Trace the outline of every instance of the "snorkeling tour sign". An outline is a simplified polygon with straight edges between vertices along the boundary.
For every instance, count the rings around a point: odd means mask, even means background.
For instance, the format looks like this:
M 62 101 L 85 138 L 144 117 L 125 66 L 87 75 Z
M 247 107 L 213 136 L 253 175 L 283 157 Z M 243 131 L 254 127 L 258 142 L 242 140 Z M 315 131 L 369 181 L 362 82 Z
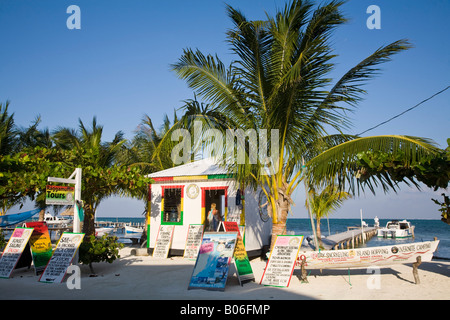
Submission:
M 47 185 L 46 188 L 46 204 L 49 205 L 74 205 L 74 198 L 75 188 L 72 186 L 63 186 Z

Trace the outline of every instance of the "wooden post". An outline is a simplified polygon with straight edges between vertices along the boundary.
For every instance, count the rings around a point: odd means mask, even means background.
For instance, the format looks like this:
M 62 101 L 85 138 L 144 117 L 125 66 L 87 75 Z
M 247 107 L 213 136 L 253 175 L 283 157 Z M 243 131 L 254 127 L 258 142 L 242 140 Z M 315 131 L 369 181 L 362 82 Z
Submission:
M 307 273 L 305 267 L 306 259 L 303 259 L 301 263 L 301 275 L 300 279 L 302 283 L 309 283 L 307 279 Z
M 413 277 L 414 275 L 415 284 L 420 284 L 420 281 L 418 273 L 418 268 L 421 263 L 421 256 L 418 256 L 415 263 L 413 263 Z

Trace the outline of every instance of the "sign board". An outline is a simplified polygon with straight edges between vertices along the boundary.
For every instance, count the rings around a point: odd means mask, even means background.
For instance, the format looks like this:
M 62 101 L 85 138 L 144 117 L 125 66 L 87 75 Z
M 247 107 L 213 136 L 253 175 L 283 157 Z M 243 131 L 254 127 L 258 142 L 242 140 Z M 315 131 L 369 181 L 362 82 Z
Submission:
M 294 267 L 303 238 L 303 236 L 287 235 L 279 235 L 277 237 L 262 277 L 260 284 L 281 287 L 288 287 L 290 282 Z
M 175 226 L 173 225 L 161 225 L 159 229 L 155 246 L 153 253 L 153 257 L 160 258 L 167 258 L 171 244 L 173 236 Z
M 29 242 L 31 250 L 32 258 L 35 269 L 35 274 L 38 275 L 43 272 L 50 259 L 52 255 L 52 247 L 51 240 L 48 229 L 47 224 L 43 221 L 38 221 L 36 222 L 27 222 L 25 225 L 30 228 L 34 228 L 33 232 L 30 238 Z
M 49 283 L 61 283 L 63 280 L 68 268 L 71 263 L 84 237 L 84 233 L 63 233 L 57 244 L 52 256 L 47 265 L 44 271 L 41 275 L 39 281 Z
M 228 275 L 229 265 L 233 256 L 237 239 L 237 232 L 204 232 L 203 238 L 188 288 L 189 289 L 200 289 L 224 291 Z
M 394 245 L 374 247 L 368 247 L 351 249 L 339 250 L 304 251 L 299 253 L 297 267 L 301 267 L 302 260 L 306 261 L 305 269 L 323 269 L 346 268 L 357 267 L 361 268 L 375 266 L 381 266 L 397 264 L 414 263 L 417 257 L 421 256 L 422 262 L 431 261 L 434 252 L 439 244 L 439 240 L 434 241 L 407 243 L 401 244 L 395 243 Z
M 9 278 L 12 272 L 16 266 L 24 250 L 33 231 L 33 228 L 21 228 L 17 227 L 19 228 L 15 228 L 6 246 L 0 259 L 0 278 Z
M 241 285 L 246 282 L 253 281 L 255 280 L 252 269 L 245 247 L 241 234 L 240 229 L 237 224 L 237 222 L 232 222 L 228 221 L 226 222 L 221 222 L 218 230 L 224 229 L 227 232 L 237 232 L 238 234 L 236 246 L 234 254 L 234 259 L 238 275 L 239 281 Z
M 75 188 L 72 186 L 63 186 L 47 185 L 46 188 L 46 202 L 45 200 L 46 205 L 74 205 L 74 193 Z
M 196 260 L 200 246 L 201 245 L 204 226 L 203 224 L 190 224 L 188 230 L 183 258 L 187 259 Z

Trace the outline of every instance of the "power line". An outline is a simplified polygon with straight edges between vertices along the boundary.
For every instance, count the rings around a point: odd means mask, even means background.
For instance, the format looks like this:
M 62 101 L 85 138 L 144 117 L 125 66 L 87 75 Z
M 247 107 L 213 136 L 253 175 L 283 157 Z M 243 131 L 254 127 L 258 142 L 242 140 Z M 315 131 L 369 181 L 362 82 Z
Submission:
M 366 130 L 359 134 L 356 135 L 359 136 L 360 136 L 365 133 L 374 129 L 391 121 L 414 109 L 415 108 L 431 99 L 447 90 L 448 88 L 449 90 L 450 86 L 447 86 L 446 88 L 438 92 L 426 99 L 420 102 L 414 106 L 387 120 L 377 125 Z

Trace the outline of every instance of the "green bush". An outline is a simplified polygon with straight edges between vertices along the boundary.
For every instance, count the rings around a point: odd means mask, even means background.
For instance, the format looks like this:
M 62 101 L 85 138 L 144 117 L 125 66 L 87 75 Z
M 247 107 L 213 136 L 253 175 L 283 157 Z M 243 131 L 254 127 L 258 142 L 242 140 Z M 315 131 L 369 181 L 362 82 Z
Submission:
M 105 235 L 100 238 L 97 238 L 92 234 L 89 239 L 84 241 L 80 246 L 79 251 L 79 260 L 82 264 L 89 265 L 92 273 L 95 273 L 93 269 L 92 263 L 97 262 L 106 262 L 111 263 L 118 258 L 120 258 L 119 249 L 123 248 L 125 244 L 117 242 L 117 237 L 113 236 L 109 236 Z

